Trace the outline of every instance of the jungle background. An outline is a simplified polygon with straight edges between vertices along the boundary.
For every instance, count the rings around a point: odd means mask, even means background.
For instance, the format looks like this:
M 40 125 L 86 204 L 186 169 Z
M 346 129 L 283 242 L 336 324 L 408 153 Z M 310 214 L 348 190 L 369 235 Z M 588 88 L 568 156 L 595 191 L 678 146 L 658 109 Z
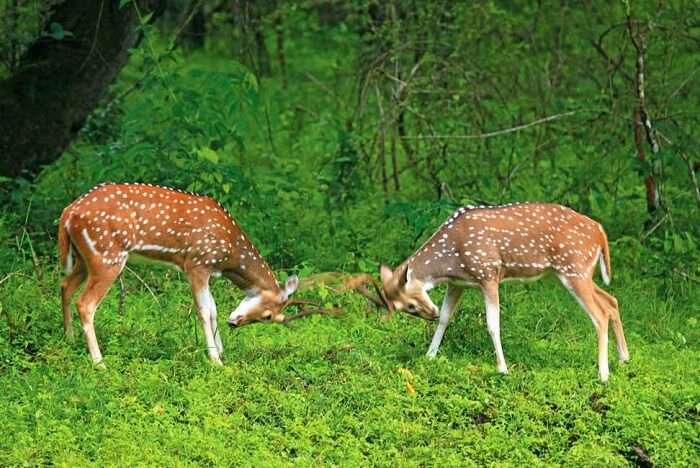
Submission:
M 697 466 L 700 460 L 700 207 L 698 133 L 700 114 L 700 7 L 696 1 L 539 1 L 211 0 L 189 1 L 0 0 L 0 448 L 1 465 L 317 465 L 516 465 Z M 211 195 L 229 209 L 282 279 L 293 272 L 305 278 L 324 271 L 377 274 L 379 263 L 399 264 L 459 205 L 545 200 L 565 204 L 603 223 L 612 249 L 612 292 L 618 299 L 633 361 L 618 366 L 611 350 L 611 383 L 602 386 L 596 379 L 594 329 L 569 295 L 553 281 L 502 286 L 502 339 L 511 374 L 498 376 L 479 292 L 467 292 L 434 362 L 423 358 L 435 325 L 399 315 L 387 320 L 361 296 L 318 283 L 298 294 L 343 309 L 341 318 L 313 317 L 282 326 L 253 326 L 224 334 L 225 368 L 209 366 L 186 281 L 169 269 L 133 267 L 123 273 L 124 296 L 115 287 L 96 313 L 96 328 L 108 369 L 93 369 L 81 336 L 71 342 L 62 337 L 56 245 L 57 220 L 64 205 L 103 181 L 156 183 Z M 220 280 L 213 285 L 222 323 L 244 294 Z

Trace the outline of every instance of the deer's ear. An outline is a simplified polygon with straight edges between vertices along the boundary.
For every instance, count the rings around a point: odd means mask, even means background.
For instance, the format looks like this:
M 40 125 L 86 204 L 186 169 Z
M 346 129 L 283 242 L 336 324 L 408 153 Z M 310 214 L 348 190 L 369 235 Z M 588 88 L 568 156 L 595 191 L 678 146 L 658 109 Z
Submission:
M 412 280 L 413 275 L 412 273 L 412 269 L 410 268 L 406 268 L 405 273 L 405 275 L 402 275 L 402 280 L 403 284 L 410 283 Z
M 299 285 L 299 281 L 298 276 L 292 275 L 286 281 L 282 295 L 282 301 L 287 300 L 288 297 L 296 291 Z
M 393 276 L 393 273 L 391 269 L 387 266 L 383 264 L 380 267 L 380 278 L 382 282 L 385 287 L 389 284 Z

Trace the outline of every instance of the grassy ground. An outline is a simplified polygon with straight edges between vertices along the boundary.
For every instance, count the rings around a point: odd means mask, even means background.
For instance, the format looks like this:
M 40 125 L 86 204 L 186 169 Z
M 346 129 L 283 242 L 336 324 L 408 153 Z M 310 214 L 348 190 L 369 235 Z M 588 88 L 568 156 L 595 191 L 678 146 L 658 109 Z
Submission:
M 201 91 L 208 99 L 180 100 L 199 112 L 190 136 L 180 134 L 191 117 L 186 106 L 171 106 L 154 83 L 126 99 L 117 140 L 98 144 L 81 139 L 60 162 L 41 176 L 32 202 L 8 205 L 0 218 L 0 466 L 53 464 L 62 466 L 145 465 L 285 466 L 289 465 L 400 466 L 503 465 L 644 466 L 700 466 L 700 290 L 696 283 L 670 284 L 674 267 L 693 258 L 681 239 L 661 238 L 654 251 L 631 241 L 642 223 L 643 187 L 635 171 L 619 194 L 626 204 L 585 210 L 605 223 L 613 242 L 613 292 L 619 299 L 632 362 L 618 366 L 612 338 L 610 347 L 611 375 L 607 386 L 597 381 L 595 332 L 589 320 L 562 287 L 551 280 L 528 285 L 508 284 L 502 287 L 502 339 L 511 374 L 498 376 L 479 292 L 468 291 L 434 362 L 424 358 L 435 325 L 401 315 L 386 322 L 358 296 L 333 297 L 345 312 L 342 318 L 312 317 L 284 326 L 253 326 L 235 331 L 224 329 L 225 367 L 209 365 L 187 285 L 170 270 L 136 269 L 151 289 L 127 272 L 125 316 L 117 314 L 118 295 L 113 290 L 97 312 L 96 329 L 108 369 L 93 368 L 77 323 L 73 343 L 63 339 L 58 291 L 60 275 L 52 266 L 54 222 L 68 201 L 97 182 L 138 178 L 192 188 L 221 196 L 273 264 L 308 269 L 375 270 L 376 261 L 396 261 L 449 213 L 430 219 L 420 203 L 413 211 L 388 210 L 380 194 L 334 177 L 348 137 L 372 139 L 372 133 L 346 134 L 358 76 L 351 64 L 360 45 L 350 32 L 323 33 L 301 25 L 288 34 L 289 89 L 273 78 L 262 81 L 261 93 L 274 132 L 270 132 L 262 105 L 233 119 L 246 145 L 243 151 L 230 141 L 218 149 L 221 162 L 199 161 L 192 150 L 204 144 L 199 130 L 211 131 L 220 118 L 215 103 L 229 102 L 213 82 L 203 86 L 188 72 L 237 72 L 240 67 L 228 58 L 229 39 L 207 50 L 182 59 L 178 65 L 163 61 L 170 93 Z M 453 201 L 538 199 L 542 193 L 577 193 L 561 171 L 547 175 L 545 186 L 531 177 L 520 179 L 509 194 L 481 193 L 460 182 Z M 221 279 L 213 285 L 221 323 L 243 295 Z M 398 201 L 426 203 L 435 196 L 428 186 L 408 180 Z M 143 76 L 137 53 L 118 86 L 121 91 Z M 166 158 L 172 145 L 192 152 L 185 171 Z M 239 171 L 256 182 L 225 190 L 220 186 Z M 557 163 L 579 168 L 578 153 L 555 152 Z M 345 187 L 349 201 L 329 205 L 333 183 Z M 484 171 L 484 190 L 500 189 L 500 179 Z M 136 145 L 144 134 L 161 152 Z M 632 143 L 617 150 L 627 162 Z M 346 98 L 347 110 L 328 89 Z M 29 234 L 40 246 L 35 257 Z M 280 156 L 273 155 L 270 133 Z M 500 129 L 496 118 L 487 129 Z
M 697 466 L 700 459 L 700 413 L 698 291 L 692 291 L 683 299 L 659 296 L 655 283 L 617 278 L 611 290 L 620 300 L 632 362 L 619 366 L 611 343 L 611 377 L 608 386 L 596 381 L 594 332 L 589 320 L 561 287 L 548 280 L 532 285 L 503 285 L 502 336 L 511 375 L 498 375 L 477 291 L 466 294 L 457 317 L 448 330 L 437 360 L 423 358 L 434 326 L 402 315 L 385 322 L 358 297 L 340 297 L 346 314 L 341 318 L 314 317 L 294 322 L 289 326 L 261 325 L 225 332 L 225 368 L 208 365 L 186 284 L 171 271 L 139 269 L 154 295 L 130 274 L 126 274 L 127 293 L 124 317 L 117 314 L 118 293 L 112 291 L 97 313 L 97 331 L 108 369 L 100 372 L 91 365 L 76 323 L 77 340 L 69 344 L 62 336 L 56 272 L 45 272 L 41 279 L 13 276 L 1 284 L 4 321 L 0 327 L 0 435 L 0 465 L 55 464 L 65 466 L 102 465 L 107 461 L 119 465 L 308 465 L 324 464 L 396 466 L 514 464 L 624 466 L 643 463 L 647 455 L 656 466 Z M 242 295 L 222 279 L 215 284 L 221 322 Z

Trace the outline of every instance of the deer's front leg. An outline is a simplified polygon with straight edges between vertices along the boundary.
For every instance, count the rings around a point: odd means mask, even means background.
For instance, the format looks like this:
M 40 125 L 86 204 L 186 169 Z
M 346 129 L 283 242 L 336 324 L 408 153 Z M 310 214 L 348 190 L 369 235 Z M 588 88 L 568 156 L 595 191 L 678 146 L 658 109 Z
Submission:
M 208 302 L 211 306 L 210 311 L 210 324 L 214 338 L 217 349 L 219 353 L 219 357 L 223 357 L 224 350 L 223 345 L 220 334 L 218 325 L 216 304 L 209 288 L 206 289 L 209 294 Z
M 481 287 L 484 297 L 486 308 L 486 313 L 487 327 L 494 346 L 496 355 L 498 372 L 505 374 L 508 373 L 500 338 L 500 310 L 498 284 L 495 280 L 487 283 L 482 284 Z
M 199 317 L 202 323 L 207 348 L 210 359 L 216 364 L 222 365 L 215 335 L 216 306 L 209 289 L 209 279 L 210 275 L 208 271 L 195 269 L 187 272 L 196 303 Z
M 458 303 L 464 289 L 465 288 L 453 285 L 449 285 L 445 297 L 441 306 L 439 317 L 439 322 L 426 356 L 429 358 L 433 358 L 436 356 L 444 334 L 452 314 Z

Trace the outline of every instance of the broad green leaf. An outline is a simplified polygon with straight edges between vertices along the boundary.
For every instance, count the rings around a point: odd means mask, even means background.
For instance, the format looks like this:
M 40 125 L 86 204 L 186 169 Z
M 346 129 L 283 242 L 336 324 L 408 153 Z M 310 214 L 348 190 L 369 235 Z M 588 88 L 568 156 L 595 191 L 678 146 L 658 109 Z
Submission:
M 217 164 L 219 161 L 219 156 L 217 152 L 208 147 L 204 147 L 197 150 L 198 156 L 213 163 Z

